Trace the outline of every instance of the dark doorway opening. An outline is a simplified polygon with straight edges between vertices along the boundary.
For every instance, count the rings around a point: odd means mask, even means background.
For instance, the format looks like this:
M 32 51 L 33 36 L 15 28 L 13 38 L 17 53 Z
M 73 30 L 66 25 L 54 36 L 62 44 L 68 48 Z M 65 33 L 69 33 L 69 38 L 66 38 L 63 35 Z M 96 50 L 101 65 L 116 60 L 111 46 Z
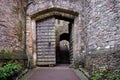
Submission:
M 63 64 L 69 64 L 70 63 L 70 59 L 69 46 L 69 42 L 67 40 L 64 40 L 60 41 L 60 60 L 61 58 L 60 63 Z
M 72 26 L 71 23 L 72 25 L 72 23 L 68 21 L 60 20 L 58 18 L 56 28 L 56 63 L 59 64 L 70 64 L 71 62 L 71 50 L 70 50 L 72 47 L 70 43 L 71 41 L 71 36 L 72 28 L 71 30 Z
M 73 32 L 73 21 L 68 21 L 55 18 L 47 18 L 49 19 L 45 19 L 41 21 L 37 21 L 36 23 L 37 23 L 36 32 L 37 38 L 37 43 L 36 47 L 37 53 L 37 65 L 49 65 L 53 64 L 53 65 L 57 64 L 58 65 L 65 64 L 70 65 L 68 64 L 72 63 L 73 57 L 73 37 L 72 39 L 73 35 L 72 36 Z
M 35 60 L 36 58 L 36 65 L 55 65 L 61 63 L 61 64 L 65 62 L 62 62 L 63 59 L 65 60 L 66 59 L 71 63 L 73 62 L 73 40 L 74 36 L 73 38 L 74 33 L 75 33 L 73 28 L 74 24 L 74 20 L 79 14 L 79 13 L 73 10 L 74 11 L 68 10 L 70 9 L 58 8 L 54 6 L 55 7 L 51 7 L 53 8 L 43 10 L 31 15 L 31 19 L 33 19 L 32 23 L 33 21 L 33 24 L 35 20 L 36 21 L 36 46 L 32 47 L 37 50 L 32 50 L 34 51 L 33 52 L 35 51 L 36 55 Z M 56 29 L 55 25 L 56 23 L 53 21 L 58 20 L 58 21 L 57 25 L 58 23 L 60 26 L 58 27 L 62 29 L 62 31 L 64 31 L 66 27 L 67 28 L 67 35 L 68 33 L 67 37 L 65 36 L 61 37 L 61 38 L 60 40 L 60 35 L 61 35 L 66 32 L 60 33 L 58 37 L 58 32 L 56 31 L 60 29 Z M 60 46 L 60 42 L 63 40 L 64 40 L 68 41 L 69 45 L 69 49 L 67 48 L 64 49 L 66 50 L 61 50 Z M 69 55 L 68 57 L 67 55 L 67 59 L 66 57 L 65 59 L 60 57 L 60 53 L 65 51 L 70 54 Z M 62 21 L 68 22 L 67 26 L 65 26 L 61 27 L 61 20 Z M 35 24 L 33 25 L 31 26 L 33 27 Z M 38 25 L 37 23 L 38 21 Z M 59 32 L 61 32 L 60 30 Z

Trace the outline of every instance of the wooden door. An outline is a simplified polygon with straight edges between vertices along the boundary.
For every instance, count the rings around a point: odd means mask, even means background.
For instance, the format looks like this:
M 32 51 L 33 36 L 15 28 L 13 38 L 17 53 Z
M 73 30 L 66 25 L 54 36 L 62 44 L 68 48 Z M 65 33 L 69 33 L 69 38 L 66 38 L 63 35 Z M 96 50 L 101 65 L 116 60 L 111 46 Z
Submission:
M 37 63 L 36 61 L 37 65 L 48 65 L 52 64 L 52 65 L 56 64 L 56 57 L 55 59 L 56 55 L 55 46 L 56 48 L 55 43 L 56 39 L 55 38 L 55 19 L 53 18 L 49 19 L 48 19 L 41 22 L 37 22 L 36 30 L 38 31 L 36 31 L 37 37 L 36 35 L 37 39 L 37 44 L 36 42 L 37 46 Z

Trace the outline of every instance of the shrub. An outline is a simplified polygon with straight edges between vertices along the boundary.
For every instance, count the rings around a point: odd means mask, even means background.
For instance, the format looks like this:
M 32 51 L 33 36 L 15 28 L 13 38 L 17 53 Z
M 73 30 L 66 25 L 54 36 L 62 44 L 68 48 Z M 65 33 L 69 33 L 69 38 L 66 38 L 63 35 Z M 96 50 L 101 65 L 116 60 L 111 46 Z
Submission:
M 94 69 L 92 73 L 93 75 L 92 80 L 98 80 L 106 77 L 106 75 L 103 75 L 106 73 L 107 69 L 104 67 L 102 67 L 98 69 Z
M 8 63 L 10 64 L 7 64 L 1 68 L 0 69 L 0 80 L 7 80 L 9 76 L 10 77 L 13 76 L 17 74 L 21 71 L 22 68 L 21 65 L 13 63 Z
M 0 52 L 0 56 L 2 61 L 4 64 L 12 60 L 13 60 L 13 52 L 12 52 L 8 50 L 1 50 Z
M 93 75 L 91 79 L 92 80 L 120 80 L 120 68 L 117 68 L 113 70 L 108 70 L 104 67 L 105 68 L 100 69 L 102 68 L 93 70 L 93 74 L 92 72 Z

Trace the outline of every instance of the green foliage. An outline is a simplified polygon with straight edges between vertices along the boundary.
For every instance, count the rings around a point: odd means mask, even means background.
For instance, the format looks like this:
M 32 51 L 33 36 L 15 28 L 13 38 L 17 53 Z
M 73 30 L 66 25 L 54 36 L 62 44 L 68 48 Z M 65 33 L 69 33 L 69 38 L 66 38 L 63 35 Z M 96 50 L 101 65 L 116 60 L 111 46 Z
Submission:
M 98 80 L 102 78 L 105 78 L 107 76 L 103 74 L 107 72 L 105 71 L 107 71 L 105 67 L 101 67 L 100 69 L 94 69 L 92 73 L 93 75 L 92 80 Z
M 12 51 L 6 50 L 1 50 L 0 53 L 0 66 L 3 66 L 9 63 L 17 63 L 21 64 L 21 66 L 25 68 L 26 66 L 26 60 L 22 59 L 24 58 L 24 54 L 22 53 L 25 53 L 21 50 Z M 25 54 L 25 56 L 26 56 L 26 55 Z
M 119 29 L 120 29 L 120 25 L 118 24 L 116 24 L 116 28 Z
M 10 61 L 13 60 L 13 55 L 14 55 L 12 51 L 6 50 L 1 50 L 0 53 L 1 59 L 4 64 L 5 64 Z
M 0 69 L 0 80 L 7 80 L 7 78 L 16 74 L 20 72 L 22 69 L 21 65 L 13 63 L 8 63 L 10 64 L 7 64 L 1 68 Z
M 7 80 L 7 74 L 5 73 L 3 68 L 0 68 L 0 80 Z
M 93 75 L 94 76 L 90 79 L 95 80 L 120 80 L 120 68 L 117 68 L 113 70 L 108 70 L 104 67 L 103 67 L 99 69 L 94 69 L 92 73 Z
M 4 54 L 6 51 L 5 50 L 1 50 L 0 53 L 0 54 Z
M 120 68 L 118 68 L 114 70 L 112 74 L 114 75 L 114 80 L 120 80 Z

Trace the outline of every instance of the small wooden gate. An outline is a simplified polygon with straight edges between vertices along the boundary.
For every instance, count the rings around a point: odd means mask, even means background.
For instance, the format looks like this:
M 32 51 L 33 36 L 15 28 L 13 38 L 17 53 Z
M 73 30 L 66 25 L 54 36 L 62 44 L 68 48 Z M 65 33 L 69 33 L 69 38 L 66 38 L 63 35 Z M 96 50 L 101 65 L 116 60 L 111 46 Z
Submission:
M 36 35 L 37 39 L 37 44 L 36 42 L 37 46 L 36 45 L 37 48 L 37 63 L 36 61 L 37 65 L 52 65 L 56 64 L 56 50 L 55 52 L 56 48 L 55 49 L 56 45 L 55 47 L 56 40 L 55 35 L 55 19 L 53 18 L 50 19 L 48 19 L 41 22 L 39 22 L 41 21 L 37 22 L 36 30 L 38 31 L 36 31 L 37 37 Z

